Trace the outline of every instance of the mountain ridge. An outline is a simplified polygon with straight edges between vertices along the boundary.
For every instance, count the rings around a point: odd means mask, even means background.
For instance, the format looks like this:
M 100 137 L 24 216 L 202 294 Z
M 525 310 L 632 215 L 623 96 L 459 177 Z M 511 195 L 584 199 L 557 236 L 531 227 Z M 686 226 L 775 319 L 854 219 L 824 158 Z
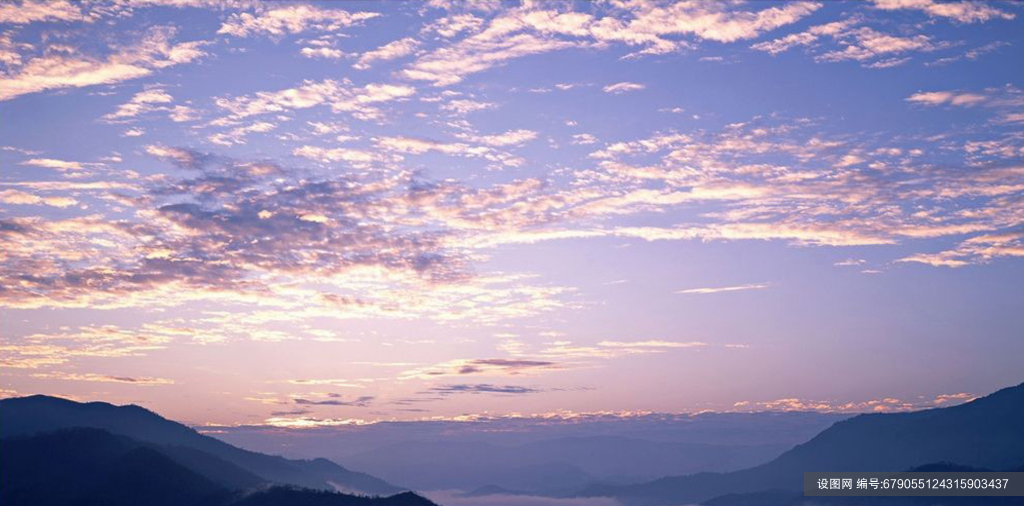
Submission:
M 613 497 L 629 505 L 646 506 L 700 502 L 728 494 L 754 493 L 769 490 L 802 490 L 803 471 L 899 471 L 936 462 L 953 462 L 957 465 L 993 469 L 1009 469 L 1024 464 L 1024 382 L 956 406 L 935 408 L 905 413 L 868 413 L 837 422 L 806 442 L 798 445 L 766 464 L 728 473 L 703 473 L 662 478 L 648 482 L 628 485 L 594 485 L 570 495 L 577 497 Z
M 120 406 L 100 401 L 83 403 L 54 396 L 33 395 L 0 400 L 0 416 L 4 420 L 0 427 L 0 438 L 44 432 L 75 427 L 92 427 L 167 447 L 181 447 L 201 451 L 238 467 L 269 482 L 317 489 L 336 490 L 373 495 L 391 495 L 408 490 L 367 474 L 349 470 L 327 459 L 299 460 L 264 454 L 239 448 L 164 417 L 143 407 L 132 404 Z
M 248 489 L 233 489 L 177 461 L 164 453 L 165 447 L 90 427 L 76 427 L 4 438 L 0 438 L 0 504 L 7 506 L 278 506 L 437 506 L 432 502 L 411 492 L 405 492 L 387 497 L 358 496 L 323 490 L 278 485 L 265 482 Z

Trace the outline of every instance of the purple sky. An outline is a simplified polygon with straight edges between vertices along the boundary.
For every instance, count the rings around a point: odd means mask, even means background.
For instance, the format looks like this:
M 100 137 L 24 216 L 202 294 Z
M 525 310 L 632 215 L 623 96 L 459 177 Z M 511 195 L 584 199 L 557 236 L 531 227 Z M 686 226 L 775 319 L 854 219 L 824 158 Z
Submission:
M 908 409 L 956 402 L 1021 381 L 1024 286 L 1024 3 L 914 0 L 859 2 L 492 2 L 225 3 L 202 0 L 127 0 L 108 3 L 4 2 L 0 10 L 0 393 L 6 396 L 40 393 L 141 404 L 170 417 L 197 423 L 309 426 L 380 420 L 561 413 L 789 409 L 860 411 Z

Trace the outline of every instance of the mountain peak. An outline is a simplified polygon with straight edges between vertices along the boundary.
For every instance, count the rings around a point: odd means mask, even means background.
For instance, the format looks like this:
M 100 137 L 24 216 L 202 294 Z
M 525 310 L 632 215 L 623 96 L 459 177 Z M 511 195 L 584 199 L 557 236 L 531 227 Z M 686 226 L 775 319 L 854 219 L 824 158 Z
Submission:
M 9 398 L 0 400 L 0 406 L 7 404 L 22 404 L 42 406 L 47 406 L 68 407 L 77 406 L 85 408 L 101 410 L 120 410 L 141 412 L 166 420 L 158 414 L 142 406 L 135 404 L 116 405 L 105 401 L 79 401 L 63 397 L 43 394 L 34 394 L 26 396 Z

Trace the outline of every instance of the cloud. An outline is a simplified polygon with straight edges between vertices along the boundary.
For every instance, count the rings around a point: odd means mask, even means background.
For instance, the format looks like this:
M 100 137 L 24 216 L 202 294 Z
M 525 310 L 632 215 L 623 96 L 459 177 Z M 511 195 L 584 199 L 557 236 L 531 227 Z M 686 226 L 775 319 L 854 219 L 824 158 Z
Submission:
M 440 36 L 446 38 L 450 38 L 463 32 L 475 32 L 479 30 L 484 23 L 484 20 L 470 13 L 464 13 L 439 18 L 425 26 L 421 31 L 423 33 L 435 33 Z
M 450 384 L 428 389 L 423 393 L 435 393 L 441 395 L 447 395 L 468 393 L 473 394 L 485 393 L 502 394 L 527 394 L 536 393 L 542 391 L 537 389 L 528 387 L 509 385 L 477 384 Z
M 871 68 L 875 69 L 882 68 L 890 68 L 899 66 L 904 64 L 910 61 L 912 59 L 909 57 L 904 57 L 900 58 L 894 57 L 880 60 L 870 63 L 864 65 L 865 68 Z
M 87 373 L 83 374 L 77 373 L 50 372 L 33 374 L 33 378 L 79 382 L 97 382 L 127 384 L 139 386 L 154 386 L 175 384 L 173 380 L 162 378 L 125 376 Z
M 874 412 L 891 412 L 910 411 L 916 409 L 914 404 L 894 398 L 888 398 L 859 402 L 837 403 L 832 401 L 812 400 L 797 398 L 784 398 L 754 403 L 737 403 L 737 407 L 752 407 L 757 410 L 774 411 L 805 411 L 828 412 L 847 412 L 858 413 L 867 411 Z
M 598 139 L 594 135 L 586 133 L 576 134 L 572 135 L 572 143 L 579 145 L 588 145 L 597 143 Z
M 450 48 L 438 50 L 421 58 L 400 73 L 407 79 L 432 81 L 435 86 L 447 86 L 460 82 L 465 75 L 486 70 L 504 61 L 532 54 L 543 53 L 575 46 L 571 41 L 548 40 L 529 34 L 521 34 L 499 41 L 483 40 Z
M 905 99 L 908 102 L 926 107 L 946 106 L 951 107 L 982 107 L 994 112 L 988 123 L 998 125 L 1024 122 L 1024 92 L 1012 85 L 1007 85 L 1002 87 L 994 87 L 972 92 L 956 90 L 949 90 L 918 92 Z M 989 155 L 998 154 L 1008 158 L 1013 158 L 1018 147 L 1007 148 L 1002 142 L 991 141 L 970 141 L 965 144 L 965 149 L 970 153 L 985 153 Z
M 1008 124 L 1024 121 L 1024 92 L 1012 85 L 1006 85 L 1002 87 L 993 87 L 975 91 L 948 90 L 928 91 L 917 92 L 904 100 L 911 103 L 927 107 L 945 106 L 956 107 L 984 107 L 994 112 L 996 116 L 991 119 L 989 123 L 998 124 Z
M 407 173 L 352 175 L 335 174 L 333 178 L 312 177 L 283 168 L 269 161 L 242 161 L 189 149 L 153 144 L 144 151 L 188 172 L 185 176 L 160 178 L 135 186 L 95 184 L 95 191 L 128 191 L 130 195 L 117 196 L 118 205 L 131 206 L 137 219 L 111 219 L 99 214 L 60 219 L 16 218 L 0 220 L 0 240 L 5 256 L 0 273 L 5 288 L 0 297 L 8 307 L 167 307 L 202 300 L 252 304 L 245 320 L 220 315 L 201 319 L 205 343 L 233 338 L 275 341 L 298 338 L 296 334 L 267 328 L 266 321 L 292 322 L 307 318 L 429 318 L 491 322 L 527 316 L 564 306 L 560 298 L 570 289 L 554 285 L 533 286 L 529 276 L 474 273 L 467 268 L 466 252 L 453 244 L 454 230 L 432 221 L 415 202 L 427 202 L 426 187 L 412 181 Z M 537 185 L 535 181 L 519 185 L 502 185 L 466 196 L 465 205 L 479 207 L 507 201 Z M 88 187 L 65 184 L 33 187 L 68 190 Z M 317 289 L 301 283 L 311 275 L 320 279 Z M 225 240 L 237 246 L 224 249 Z
M 374 151 L 370 151 L 352 148 L 324 148 L 306 145 L 293 150 L 294 155 L 326 163 L 333 162 L 347 162 L 353 166 L 362 168 L 369 167 L 374 163 L 383 163 L 395 160 L 394 158 Z
M 213 156 L 189 149 L 173 147 L 168 147 L 160 145 L 146 145 L 144 151 L 150 155 L 168 161 L 172 163 L 180 168 L 192 170 L 201 170 L 214 160 Z
M 757 37 L 764 33 L 795 22 L 819 9 L 822 4 L 814 2 L 794 2 L 781 6 L 775 6 L 755 11 L 730 11 L 721 4 L 711 3 L 681 3 L 675 2 L 663 7 L 641 7 L 635 21 L 630 23 L 628 30 L 634 35 L 653 34 L 658 36 L 676 34 L 693 34 L 702 39 L 724 42 L 733 42 Z
M 352 66 L 357 69 L 362 70 L 369 69 L 372 63 L 376 61 L 392 60 L 412 54 L 416 50 L 419 45 L 419 41 L 410 37 L 406 37 L 386 44 L 374 50 L 366 52 L 359 56 L 358 61 Z
M 0 190 L 0 202 L 15 205 L 44 205 L 61 208 L 69 207 L 78 204 L 78 201 L 71 197 L 62 196 L 48 197 L 41 197 L 37 195 L 16 190 Z
M 306 123 L 308 124 L 316 135 L 321 135 L 334 134 L 348 130 L 347 126 L 341 123 L 331 122 L 319 122 L 311 121 Z
M 747 285 L 742 285 L 719 287 L 713 287 L 693 288 L 681 290 L 674 293 L 685 294 L 711 294 L 724 292 L 739 291 L 763 289 L 768 288 L 769 284 L 745 284 Z
M 347 400 L 332 399 L 317 401 L 300 398 L 293 399 L 294 403 L 299 405 L 322 406 L 346 406 L 365 407 L 370 405 L 375 398 L 374 396 L 361 396 L 355 399 L 346 401 Z
M 915 51 L 933 51 L 943 46 L 933 42 L 929 36 L 922 34 L 900 37 L 879 32 L 869 27 L 862 27 L 838 34 L 837 38 L 846 44 L 843 49 L 826 52 L 816 57 L 818 61 L 834 62 L 850 60 L 859 61 L 864 61 L 883 56 L 895 55 Z M 882 67 L 889 66 L 883 63 Z
M 479 248 L 573 238 L 618 237 L 648 240 L 785 240 L 792 244 L 844 246 L 894 244 L 905 238 L 936 237 L 997 227 L 1006 220 L 988 220 L 1001 214 L 986 210 L 966 219 L 958 208 L 949 207 L 949 198 L 968 193 L 993 197 L 1018 191 L 1020 171 L 994 168 L 974 172 L 928 171 L 925 179 L 915 179 L 915 161 L 923 149 L 851 148 L 844 142 L 796 134 L 814 123 L 773 126 L 737 123 L 715 134 L 658 133 L 644 139 L 611 143 L 590 154 L 599 161 L 595 172 L 585 168 L 571 189 L 541 186 L 530 189 L 529 206 L 499 200 L 483 211 L 448 196 L 458 186 L 444 185 L 418 191 L 424 198 L 416 201 L 432 214 L 463 229 L 487 229 L 487 233 L 466 240 L 466 244 Z M 702 215 L 712 223 L 683 224 L 673 227 L 614 227 L 580 226 L 582 221 L 715 203 L 729 203 L 727 209 Z M 865 180 L 862 167 L 875 169 L 884 163 L 902 163 L 914 187 L 896 191 L 879 180 Z M 887 211 L 882 203 L 894 198 L 937 205 L 943 211 L 927 220 Z M 998 150 L 1010 151 L 999 145 L 968 144 L 971 152 Z M 859 203 L 856 214 L 843 211 L 851 203 Z M 642 165 L 629 161 L 638 157 L 646 157 Z M 822 164 L 829 169 L 810 168 L 812 164 Z M 1013 102 L 1012 93 L 1002 100 Z
M 506 359 L 476 359 L 468 362 L 462 365 L 458 368 L 458 374 L 472 374 L 498 369 L 514 374 L 519 371 L 536 368 L 548 368 L 557 365 L 551 362 L 538 360 Z
M 0 344 L 0 365 L 10 369 L 34 369 L 63 364 L 70 360 L 63 353 L 69 349 L 59 346 L 21 343 L 17 344 Z
M 645 88 L 645 85 L 632 82 L 621 82 L 617 83 L 611 84 L 602 88 L 605 93 L 619 94 L 627 92 L 641 90 Z
M 933 66 L 944 65 L 965 59 L 970 60 L 975 60 L 984 55 L 995 52 L 1001 48 L 1009 46 L 1009 43 L 1005 41 L 995 41 L 965 51 L 961 54 L 952 56 L 943 57 L 931 62 L 925 63 L 926 66 Z
M 354 147 L 320 147 L 312 145 L 304 145 L 292 151 L 293 155 L 323 163 L 344 162 L 355 168 L 368 168 L 376 164 L 383 164 L 393 162 L 399 159 L 373 151 L 352 149 Z
M 685 227 L 677 228 L 637 227 L 619 228 L 598 235 L 608 235 L 638 238 L 649 241 L 668 240 L 786 240 L 792 244 L 799 245 L 850 246 L 893 244 L 896 240 L 878 235 L 828 226 L 779 223 L 726 223 L 707 227 Z
M 759 402 L 740 401 L 734 404 L 734 408 L 740 408 L 744 411 L 766 410 L 771 411 L 808 411 L 842 413 L 859 413 L 872 412 L 879 413 L 915 411 L 940 406 L 969 402 L 977 397 L 971 394 L 960 393 L 949 395 L 945 394 L 937 396 L 933 401 L 908 401 L 893 397 L 887 397 L 862 401 L 813 400 L 793 397 Z
M 112 325 L 102 325 L 82 326 L 75 329 L 64 327 L 60 332 L 27 334 L 14 344 L 8 344 L 7 339 L 0 339 L 0 350 L 4 353 L 0 361 L 5 367 L 21 369 L 35 369 L 76 362 L 83 358 L 107 358 L 140 357 L 164 348 L 174 339 L 184 337 L 174 328 L 159 324 L 149 323 L 134 329 L 123 328 Z
M 312 413 L 312 410 L 300 409 L 284 411 L 272 411 L 270 416 L 277 417 L 286 417 L 293 416 L 304 415 Z
M 497 164 L 515 159 L 483 141 L 503 143 L 530 135 L 480 134 L 471 129 L 458 129 L 459 142 L 378 135 L 370 148 L 323 147 L 300 143 L 294 154 L 337 165 L 329 171 L 286 169 L 268 160 L 241 161 L 185 148 L 151 144 L 144 151 L 187 171 L 123 188 L 96 188 L 97 193 L 132 209 L 114 219 L 100 212 L 66 219 L 6 218 L 0 222 L 0 240 L 6 256 L 0 274 L 6 288 L 0 296 L 9 307 L 166 307 L 200 300 L 260 304 L 250 315 L 285 324 L 309 318 L 421 318 L 496 322 L 574 306 L 571 287 L 538 284 L 531 276 L 473 272 L 474 263 L 499 245 L 597 237 L 650 241 L 784 241 L 790 244 L 838 247 L 906 243 L 909 256 L 922 251 L 921 239 L 962 235 L 975 236 L 1013 228 L 1016 206 L 1010 197 L 1024 189 L 1021 169 L 986 163 L 987 154 L 1019 149 L 1009 140 L 982 145 L 977 138 L 940 153 L 951 163 L 922 165 L 917 160 L 932 141 L 913 139 L 896 149 L 888 140 L 853 136 L 827 137 L 814 121 L 771 117 L 730 124 L 718 130 L 668 131 L 596 145 L 588 161 L 553 178 L 499 179 L 471 184 L 452 179 L 434 180 L 398 168 L 402 156 L 436 153 L 482 159 Z M 928 263 L 971 263 L 1015 256 L 1015 244 L 970 244 L 944 257 L 915 257 Z M 233 332 L 210 332 L 216 340 L 227 334 L 262 340 L 297 339 L 299 335 L 220 317 Z M 567 344 L 527 357 L 564 366 L 557 353 L 586 357 L 613 356 L 616 348 Z M 647 214 L 695 217 L 690 221 L 644 225 Z M 505 373 L 505 368 L 466 361 L 441 370 L 455 375 L 461 366 Z M 955 170 L 957 157 L 973 160 L 971 171 Z M 1009 104 L 1015 93 L 984 93 Z M 312 275 L 322 283 L 315 289 L 301 284 Z M 23 193 L 38 193 L 40 187 L 17 186 Z M 624 216 L 639 220 L 635 226 L 622 226 Z M 853 153 L 856 165 L 843 162 Z M 257 92 L 246 99 L 264 100 Z
M 337 387 L 357 388 L 361 388 L 364 386 L 347 379 L 294 379 L 288 381 L 289 384 L 300 385 L 313 385 L 317 386 L 326 385 Z
M 324 9 L 308 4 L 276 6 L 254 13 L 234 13 L 222 24 L 216 33 L 242 37 L 265 35 L 278 37 L 290 34 L 299 34 L 309 31 L 334 32 L 359 24 L 366 20 L 377 17 L 381 14 L 369 12 L 351 12 L 336 8 Z
M 559 340 L 547 343 L 536 352 L 536 356 L 559 361 L 561 368 L 584 367 L 591 365 L 590 360 L 595 359 L 601 359 L 605 360 L 625 356 L 643 354 L 664 353 L 675 349 L 702 348 L 710 345 L 708 343 L 697 341 L 683 342 L 658 340 L 634 341 L 613 341 L 609 340 L 601 341 L 594 345 L 580 344 L 565 340 Z
M 905 99 L 906 101 L 918 104 L 930 106 L 944 105 L 963 106 L 967 107 L 979 104 L 987 100 L 986 96 L 981 94 L 946 91 L 935 91 L 931 92 L 918 92 Z
M 498 147 L 516 145 L 522 144 L 537 138 L 537 131 L 522 129 L 510 130 L 500 134 L 490 135 L 461 135 L 460 138 L 485 145 Z
M 70 181 L 13 181 L 11 182 L 0 182 L 0 186 L 6 186 L 30 189 L 40 191 L 93 191 L 106 192 L 118 190 L 125 190 L 138 191 L 140 188 L 137 184 L 118 181 L 94 181 L 90 182 Z
M 303 47 L 300 51 L 301 55 L 308 58 L 318 58 L 339 59 L 348 55 L 339 49 L 327 47 L 319 47 L 315 48 L 309 47 Z
M 447 111 L 463 115 L 472 112 L 494 108 L 495 104 L 486 102 L 482 102 L 465 99 L 459 99 L 455 100 L 452 100 L 441 106 L 441 109 Z
M 245 138 L 250 133 L 263 133 L 271 131 L 278 126 L 273 123 L 262 121 L 258 121 L 248 125 L 237 127 L 228 131 L 210 135 L 208 138 L 212 143 L 227 146 L 238 144 L 245 144 Z
M 74 173 L 78 171 L 83 171 L 87 170 L 83 163 L 79 162 L 48 158 L 33 158 L 19 163 L 22 165 L 26 165 L 54 169 L 63 172 Z
M 650 340 L 646 341 L 627 342 L 619 341 L 600 341 L 597 346 L 613 348 L 634 349 L 645 349 L 682 348 L 703 347 L 708 346 L 708 343 L 694 341 L 688 342 L 682 342 L 655 340 Z
M 425 139 L 409 137 L 382 137 L 377 139 L 377 145 L 386 150 L 404 153 L 419 154 L 425 153 L 431 151 L 436 151 L 448 154 L 467 154 L 473 152 L 469 145 L 461 143 L 446 143 Z M 476 150 L 475 152 L 482 155 L 487 150 Z
M 648 104 L 647 114 L 687 107 L 687 119 L 605 129 L 579 110 L 567 116 L 557 106 L 565 101 L 598 100 L 617 79 L 580 82 L 570 75 L 507 89 L 487 85 L 487 73 L 522 73 L 563 48 L 604 59 L 700 49 L 679 58 L 694 60 L 717 47 L 744 58 L 743 48 L 755 42 L 771 55 L 795 48 L 816 55 L 858 47 L 843 58 L 869 66 L 897 65 L 923 51 L 951 47 L 939 39 L 943 21 L 906 11 L 895 16 L 938 24 L 883 23 L 881 11 L 856 7 L 850 20 L 822 25 L 814 16 L 838 14 L 756 2 L 501 3 L 494 11 L 473 11 L 456 23 L 458 7 L 440 14 L 451 19 L 422 33 L 414 25 L 400 41 L 419 40 L 400 61 L 368 57 L 394 54 L 304 21 L 300 36 L 283 24 L 278 35 L 253 27 L 245 36 L 289 37 L 301 46 L 349 57 L 354 47 L 381 76 L 420 68 L 438 79 L 376 82 L 369 72 L 345 81 L 342 77 L 288 77 L 221 92 L 202 106 L 204 125 L 175 125 L 181 65 L 158 75 L 156 64 L 143 84 L 85 90 L 98 105 L 86 120 L 146 121 L 144 138 L 117 138 L 130 127 L 99 124 L 97 131 L 111 138 L 105 151 L 85 155 L 35 145 L 36 154 L 3 151 L 15 175 L 38 176 L 17 185 L 0 183 L 0 199 L 11 212 L 0 218 L 0 306 L 30 308 L 85 308 L 81 315 L 114 308 L 146 309 L 143 318 L 189 313 L 190 342 L 213 350 L 242 341 L 290 341 L 280 347 L 323 347 L 324 343 L 363 339 L 349 347 L 394 345 L 396 369 L 371 368 L 375 374 L 434 379 L 427 386 L 459 386 L 461 391 L 528 388 L 504 384 L 644 353 L 690 354 L 722 350 L 724 341 L 706 345 L 698 335 L 541 336 L 530 321 L 547 328 L 576 309 L 600 303 L 543 268 L 536 274 L 494 272 L 521 252 L 594 246 L 645 248 L 644 241 L 690 241 L 742 248 L 746 241 L 773 241 L 772 249 L 801 246 L 829 263 L 854 255 L 858 267 L 926 269 L 920 265 L 975 265 L 1021 257 L 1021 109 L 1010 104 L 1019 96 L 1001 89 L 910 88 L 889 104 L 935 122 L 927 131 L 848 131 L 838 117 L 786 117 L 785 112 L 695 123 L 688 120 L 700 103 Z M 114 357 L 152 355 L 165 344 L 120 342 L 95 348 L 54 329 L 52 336 L 4 355 L 25 369 L 22 374 L 74 363 L 67 371 L 87 371 L 89 363 L 115 363 Z M 513 324 L 524 338 L 482 339 L 465 352 L 427 358 L 400 353 L 406 343 L 445 339 L 432 325 L 468 330 L 456 340 L 506 333 Z M 309 370 L 310 378 L 287 386 L 311 402 L 350 402 L 358 396 L 326 399 L 312 390 L 377 387 L 356 379 Z M 62 48 L 77 29 L 103 26 L 59 25 L 71 30 L 37 47 L 42 57 L 107 62 L 127 48 L 118 46 L 90 57 Z M 218 60 L 248 61 L 274 41 L 217 39 Z M 373 325 L 380 334 L 358 334 L 367 321 L 426 330 L 416 337 Z M 466 85 L 422 94 L 420 85 L 458 78 Z M 247 6 L 254 18 L 298 4 Z M 718 293 L 752 286 L 688 288 L 684 293 Z M 805 35 L 773 32 L 772 15 Z M 525 86 L 572 90 L 529 95 Z M 213 28 L 237 18 L 222 10 Z M 257 153 L 253 159 L 230 158 L 229 151 Z M 524 114 L 522 98 L 544 114 Z M 92 171 L 88 180 L 70 180 L 69 174 Z M 978 45 L 969 38 L 952 55 Z
M 274 416 L 265 420 L 264 424 L 269 427 L 289 429 L 307 429 L 327 427 L 353 426 L 366 425 L 372 423 L 362 419 L 350 418 L 346 419 L 307 417 L 280 416 Z
M 0 5 L 0 19 L 3 23 L 18 24 L 27 24 L 37 22 L 72 22 L 76 21 L 89 23 L 93 21 L 92 17 L 82 12 L 81 7 L 65 0 L 22 0 L 18 2 L 5 2 Z
M 798 46 L 815 48 L 825 36 L 835 42 L 836 48 L 819 52 L 814 57 L 814 61 L 823 62 L 856 61 L 868 68 L 888 68 L 901 65 L 909 61 L 909 57 L 901 55 L 914 52 L 929 52 L 948 47 L 949 43 L 937 42 L 926 34 L 912 34 L 901 36 L 886 34 L 867 26 L 858 26 L 864 24 L 864 18 L 857 16 L 852 16 L 842 20 L 813 26 L 804 31 L 771 40 L 753 44 L 751 48 L 769 53 L 774 56 Z
M 986 263 L 998 258 L 1005 258 L 1024 257 L 1024 232 L 1012 231 L 989 233 L 974 236 L 964 240 L 954 248 L 936 253 L 917 253 L 895 260 L 899 262 L 919 263 L 937 267 L 950 267 L 954 268 Z
M 969 402 L 975 400 L 978 396 L 968 393 L 958 393 L 954 394 L 941 394 L 936 397 L 933 402 L 935 405 L 939 405 L 953 403 L 960 403 Z
M 340 81 L 328 79 L 321 81 L 305 80 L 300 86 L 271 92 L 264 91 L 250 95 L 231 98 L 219 98 L 214 101 L 216 105 L 230 114 L 223 121 L 230 122 L 257 115 L 280 113 L 322 105 L 329 106 L 334 113 L 347 112 L 360 119 L 368 120 L 381 118 L 382 112 L 373 105 L 403 99 L 415 94 L 416 90 L 410 86 L 387 84 L 370 84 L 360 87 L 355 86 L 347 79 Z
M 993 19 L 1013 20 L 1017 16 L 1013 13 L 1004 11 L 992 6 L 985 2 L 975 1 L 955 1 L 937 2 L 933 0 L 874 0 L 875 8 L 885 10 L 917 10 L 934 17 L 946 17 L 961 23 L 968 23 L 983 22 Z
M 111 84 L 149 75 L 157 70 L 193 61 L 207 54 L 200 48 L 207 43 L 202 41 L 174 43 L 175 28 L 158 26 L 150 29 L 140 43 L 121 49 L 105 58 L 71 57 L 58 54 L 34 57 L 14 72 L 0 75 L 0 101 L 9 100 L 22 95 L 48 90 L 75 87 L 84 87 L 102 84 Z
M 848 19 L 812 26 L 805 31 L 792 34 L 772 40 L 753 44 L 751 48 L 775 55 L 786 51 L 796 46 L 807 46 L 813 44 L 822 36 L 828 36 L 837 37 L 847 32 L 849 28 L 860 21 L 856 18 L 848 18 Z
M 15 42 L 12 38 L 12 33 L 0 33 L 0 62 L 9 68 L 13 68 L 22 64 L 22 51 L 34 49 L 31 44 Z
M 165 112 L 173 122 L 184 122 L 196 120 L 196 111 L 185 105 L 172 105 L 174 98 L 162 88 L 154 87 L 137 93 L 127 102 L 121 105 L 114 111 L 103 116 L 103 120 L 112 123 L 122 123 L 134 121 L 138 117 L 154 112 Z
M 378 147 L 384 151 L 417 155 L 433 152 L 441 153 L 447 155 L 474 158 L 482 158 L 498 164 L 509 166 L 518 166 L 522 164 L 522 159 L 482 144 L 470 144 L 463 142 L 445 142 L 428 139 L 400 136 L 394 137 L 386 136 L 375 139 Z M 497 145 L 502 145 L 525 142 L 535 136 L 534 132 L 526 130 L 519 130 L 493 136 L 463 136 L 476 142 Z
M 412 369 L 405 371 L 399 375 L 399 379 L 425 379 L 450 376 L 477 375 L 504 376 L 512 376 L 545 370 L 561 368 L 559 364 L 546 360 L 511 358 L 493 358 L 489 359 L 463 359 L 450 361 L 430 366 Z
M 460 82 L 468 75 L 487 70 L 511 60 L 533 55 L 571 48 L 600 47 L 614 43 L 641 48 L 636 55 L 665 53 L 679 50 L 690 45 L 676 38 L 681 35 L 691 35 L 699 39 L 726 42 L 752 38 L 771 30 L 795 22 L 819 8 L 820 4 L 809 2 L 799 2 L 752 11 L 732 10 L 726 4 L 701 2 L 693 3 L 646 3 L 620 4 L 611 15 L 600 17 L 576 11 L 535 9 L 530 6 L 507 9 L 491 20 L 487 26 L 456 42 L 423 55 L 401 72 L 408 79 L 431 81 L 435 86 L 447 86 Z
M 237 162 L 184 149 L 152 145 L 146 151 L 199 174 L 196 178 L 168 182 L 151 187 L 147 223 L 102 222 L 97 218 L 73 221 L 25 221 L 25 233 L 10 240 L 27 241 L 20 246 L 8 241 L 8 268 L 17 269 L 32 261 L 29 251 L 34 255 L 88 254 L 90 242 L 106 250 L 107 260 L 76 268 L 67 263 L 67 272 L 49 272 L 18 290 L 4 291 L 5 299 L 29 294 L 36 283 L 47 286 L 50 302 L 60 300 L 55 291 L 65 291 L 66 296 L 98 296 L 103 293 L 120 294 L 172 283 L 183 283 L 214 290 L 241 288 L 248 282 L 228 279 L 250 269 L 290 272 L 325 269 L 323 274 L 361 265 L 379 265 L 389 269 L 408 269 L 426 275 L 453 267 L 435 238 L 388 232 L 385 226 L 373 226 L 367 220 L 353 220 L 348 215 L 361 206 L 368 212 L 391 186 L 372 187 L 339 180 L 272 184 L 279 175 L 273 165 Z M 250 244 L 241 249 L 222 250 L 218 245 L 224 237 L 232 237 Z M 293 254 L 303 248 L 322 250 L 313 256 Z M 78 241 L 78 247 L 61 253 L 65 241 Z M 117 237 L 116 242 L 101 242 L 104 234 Z M 266 242 L 259 239 L 270 235 L 278 240 Z M 325 220 L 308 220 L 308 216 L 325 216 Z M 91 239 L 82 241 L 78 234 L 91 234 Z

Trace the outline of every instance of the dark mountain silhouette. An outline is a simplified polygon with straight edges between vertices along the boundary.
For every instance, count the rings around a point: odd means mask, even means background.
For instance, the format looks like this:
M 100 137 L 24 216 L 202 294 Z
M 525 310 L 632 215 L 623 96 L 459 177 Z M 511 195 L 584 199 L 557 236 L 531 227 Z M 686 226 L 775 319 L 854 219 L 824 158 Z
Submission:
M 309 488 L 333 490 L 371 495 L 390 495 L 406 490 L 367 474 L 348 470 L 326 459 L 296 460 L 244 450 L 199 433 L 184 425 L 166 419 L 150 411 L 135 405 L 117 406 L 102 402 L 81 403 L 54 397 L 37 395 L 33 396 L 0 400 L 0 438 L 31 434 L 75 427 L 87 427 L 96 428 L 144 442 L 159 445 L 165 448 L 164 453 L 179 463 L 202 471 L 228 488 L 244 489 L 263 481 Z
M 152 505 L 211 504 L 227 502 L 228 492 L 210 480 L 188 469 L 155 450 L 141 445 L 127 438 L 116 436 L 102 430 L 79 428 L 29 437 L 0 440 L 0 504 L 8 505 L 91 504 L 119 505 L 148 504 Z
M 909 472 L 990 472 L 994 471 L 993 469 L 971 466 L 961 465 L 949 462 L 938 462 L 914 467 L 907 470 Z
M 246 490 L 266 484 L 266 480 L 234 464 L 199 450 L 183 446 L 162 446 L 150 444 L 176 462 L 200 474 L 229 489 Z
M 236 502 L 231 506 L 381 506 L 437 506 L 436 504 L 412 492 L 406 492 L 394 495 L 384 499 L 352 496 L 324 491 L 286 487 L 274 487 L 268 490 L 249 495 Z
M 434 504 L 412 493 L 404 493 L 384 498 L 361 497 L 328 491 L 275 486 L 243 491 L 231 489 L 164 454 L 162 447 L 93 428 L 72 428 L 26 436 L 0 439 L 0 504 L 7 506 L 180 506 L 225 506 L 248 505 L 279 506 L 426 506 Z M 195 451 L 186 457 L 206 469 L 212 460 Z M 219 473 L 233 480 L 244 476 L 234 469 L 234 475 Z
M 771 489 L 759 492 L 739 494 L 728 494 L 703 502 L 701 506 L 795 506 L 800 504 L 804 499 L 802 492 L 790 490 Z
M 666 478 L 634 485 L 595 485 L 573 495 L 586 497 L 609 496 L 631 505 L 662 505 L 696 503 L 729 494 L 746 494 L 775 489 L 798 491 L 802 489 L 802 473 L 810 471 L 899 471 L 937 462 L 953 462 L 960 466 L 1006 470 L 1018 467 L 1024 462 L 1024 383 L 958 406 L 895 414 L 864 414 L 836 423 L 806 443 L 799 445 L 767 464 L 731 473 L 706 473 Z

